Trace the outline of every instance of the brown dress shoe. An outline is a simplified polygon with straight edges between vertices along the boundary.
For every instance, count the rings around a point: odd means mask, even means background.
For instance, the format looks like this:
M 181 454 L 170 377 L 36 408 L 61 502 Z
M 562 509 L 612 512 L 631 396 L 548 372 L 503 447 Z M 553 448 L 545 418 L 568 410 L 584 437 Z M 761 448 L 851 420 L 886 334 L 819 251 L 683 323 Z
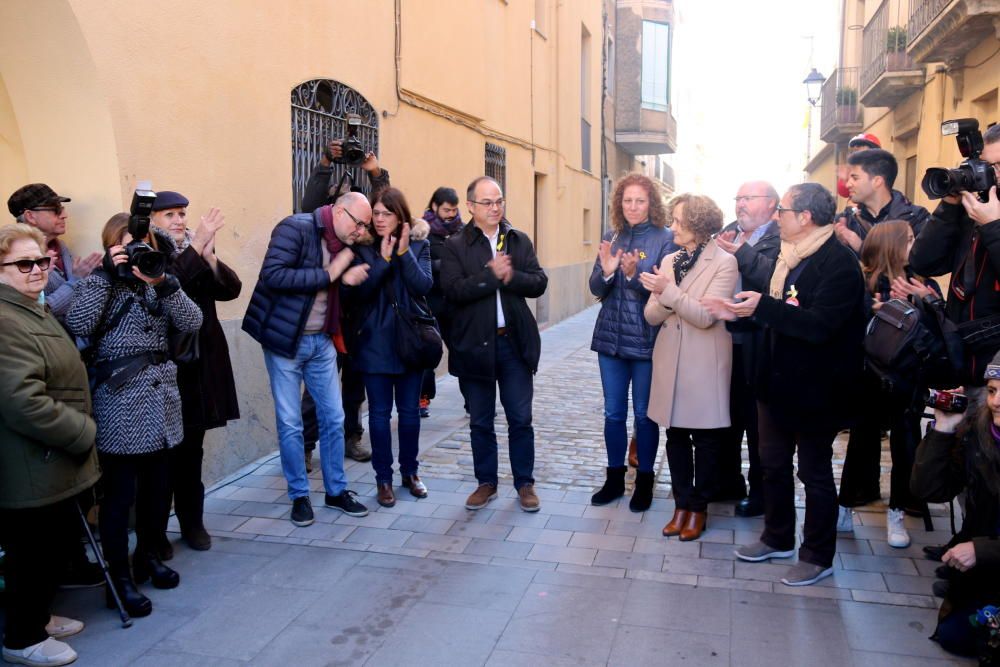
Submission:
M 411 494 L 412 495 L 417 498 L 426 498 L 428 494 L 427 489 L 425 485 L 416 474 L 412 475 L 404 475 L 402 478 L 402 486 L 409 489 Z
M 706 512 L 690 512 L 680 533 L 679 539 L 682 541 L 688 541 L 697 540 L 702 534 L 706 525 Z
M 393 507 L 396 502 L 391 481 L 386 483 L 379 483 L 377 490 L 377 500 L 378 504 L 384 507 Z
M 466 509 L 473 510 L 478 510 L 483 508 L 491 501 L 497 497 L 497 488 L 495 484 L 480 484 L 474 492 L 468 497 L 465 505 Z
M 637 438 L 633 436 L 630 441 L 628 447 L 627 461 L 629 466 L 637 469 L 638 467 Z
M 663 527 L 662 534 L 667 537 L 679 535 L 685 523 L 687 522 L 689 511 L 677 508 L 674 512 L 673 516 L 669 522 Z
M 540 501 L 531 484 L 526 484 L 518 489 L 518 493 L 520 502 L 521 509 L 526 512 L 537 512 L 540 508 Z

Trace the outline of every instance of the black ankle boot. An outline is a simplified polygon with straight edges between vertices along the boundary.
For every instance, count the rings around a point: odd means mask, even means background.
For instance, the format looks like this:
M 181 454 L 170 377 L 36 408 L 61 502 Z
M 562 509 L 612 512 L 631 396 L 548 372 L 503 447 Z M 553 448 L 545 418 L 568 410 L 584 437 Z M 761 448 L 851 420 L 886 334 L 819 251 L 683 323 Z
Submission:
M 153 586 L 158 589 L 171 589 L 179 586 L 179 574 L 164 564 L 156 554 L 137 550 L 133 558 L 133 569 L 136 583 L 142 583 L 151 578 Z
M 592 495 L 592 505 L 598 506 L 607 504 L 623 496 L 625 491 L 625 477 L 627 470 L 626 466 L 619 467 L 608 467 L 606 481 L 601 489 Z
M 112 581 L 124 608 L 128 615 L 132 617 L 141 617 L 148 616 L 152 611 L 152 604 L 149 598 L 138 591 L 134 582 L 126 569 L 126 573 L 112 573 Z M 106 606 L 110 609 L 116 608 L 115 600 L 110 589 L 106 589 Z
M 644 512 L 650 508 L 653 496 L 653 489 L 655 476 L 653 472 L 643 472 L 639 471 L 636 476 L 634 491 L 629 504 L 629 507 L 632 512 Z

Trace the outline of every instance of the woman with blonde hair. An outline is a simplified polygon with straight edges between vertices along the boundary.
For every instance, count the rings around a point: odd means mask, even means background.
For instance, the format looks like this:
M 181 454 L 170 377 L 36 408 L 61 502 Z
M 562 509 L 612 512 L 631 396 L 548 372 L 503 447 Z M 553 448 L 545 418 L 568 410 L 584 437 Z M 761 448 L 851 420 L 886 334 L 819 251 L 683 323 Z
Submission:
M 0 380 L 0 493 L 0 543 L 6 551 L 7 613 L 2 652 L 3 661 L 31 665 L 65 665 L 77 659 L 76 651 L 59 640 L 84 630 L 83 622 L 52 615 L 50 609 L 56 589 L 56 577 L 69 546 L 67 539 L 77 539 L 57 527 L 76 524 L 75 497 L 95 484 L 100 476 L 94 444 L 96 427 L 90 416 L 91 400 L 87 374 L 75 344 L 43 301 L 52 258 L 47 255 L 43 233 L 25 223 L 0 226 L 0 358 L 4 359 Z
M 675 242 L 681 249 L 665 258 L 662 266 L 640 276 L 641 282 L 651 294 L 644 310 L 646 321 L 659 328 L 653 353 L 653 375 L 649 417 L 667 430 L 667 453 L 675 503 L 674 515 L 661 532 L 666 536 L 678 536 L 683 541 L 699 539 L 706 526 L 707 505 L 717 492 L 719 482 L 718 459 L 730 421 L 729 400 L 732 359 L 732 339 L 724 323 L 700 303 L 703 298 L 732 298 L 739 277 L 736 258 L 717 246 L 714 235 L 722 229 L 723 214 L 709 197 L 686 193 L 673 198 L 667 206 Z
M 675 249 L 660 190 L 650 178 L 640 174 L 629 174 L 618 181 L 611 199 L 612 227 L 602 240 L 589 282 L 590 290 L 602 303 L 594 330 L 591 349 L 597 351 L 604 398 L 604 434 L 608 460 L 606 483 L 592 497 L 592 505 L 604 505 L 616 500 L 625 493 L 628 400 L 630 384 L 639 463 L 630 509 L 640 512 L 648 509 L 652 501 L 654 477 L 653 468 L 659 441 L 658 427 L 647 416 L 652 376 L 652 353 L 657 328 L 645 321 L 642 310 L 650 294 L 639 278 L 642 273 L 652 271 L 664 257 Z

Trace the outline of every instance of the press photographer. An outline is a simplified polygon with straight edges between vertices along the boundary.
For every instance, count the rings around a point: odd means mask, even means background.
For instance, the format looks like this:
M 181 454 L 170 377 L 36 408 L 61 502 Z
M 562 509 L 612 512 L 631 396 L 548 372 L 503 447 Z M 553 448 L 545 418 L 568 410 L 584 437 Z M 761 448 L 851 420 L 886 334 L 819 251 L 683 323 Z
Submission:
M 150 234 L 149 217 L 156 194 L 149 191 L 136 191 L 131 214 L 118 213 L 103 226 L 102 243 L 106 250 L 104 267 L 76 284 L 73 304 L 67 315 L 67 327 L 76 335 L 89 338 L 93 361 L 93 402 L 97 433 L 96 441 L 105 491 L 99 517 L 102 544 L 115 587 L 130 617 L 149 615 L 153 603 L 134 585 L 151 578 L 154 587 L 162 589 L 177 587 L 180 575 L 162 563 L 156 548 L 168 515 L 168 451 L 183 440 L 182 413 L 175 366 L 168 353 L 168 332 L 172 328 L 181 332 L 197 332 L 204 318 L 198 306 L 181 290 L 178 280 L 165 272 L 167 259 L 176 247 L 170 236 L 154 229 Z M 128 549 L 129 509 L 136 502 L 136 551 L 130 569 Z
M 942 133 L 955 135 L 965 161 L 955 170 L 930 169 L 921 184 L 928 197 L 942 200 L 913 245 L 909 258 L 910 267 L 914 273 L 929 277 L 952 274 L 947 297 L 947 312 L 950 319 L 958 324 L 966 346 L 966 389 L 972 404 L 982 404 L 984 389 L 982 371 L 1000 348 L 1000 203 L 998 199 L 996 183 L 1000 170 L 1000 125 L 993 125 L 981 136 L 974 118 L 942 123 Z
M 338 164 L 348 169 L 359 166 L 367 173 L 371 186 L 372 193 L 390 185 L 388 170 L 380 167 L 376 155 L 370 151 L 366 152 L 357 137 L 357 129 L 360 125 L 360 118 L 353 116 L 348 119 L 347 134 L 344 139 L 330 139 L 325 147 L 319 162 L 308 180 L 300 206 L 301 212 L 310 213 L 321 206 L 332 203 L 338 195 L 337 191 L 343 169 L 337 169 Z

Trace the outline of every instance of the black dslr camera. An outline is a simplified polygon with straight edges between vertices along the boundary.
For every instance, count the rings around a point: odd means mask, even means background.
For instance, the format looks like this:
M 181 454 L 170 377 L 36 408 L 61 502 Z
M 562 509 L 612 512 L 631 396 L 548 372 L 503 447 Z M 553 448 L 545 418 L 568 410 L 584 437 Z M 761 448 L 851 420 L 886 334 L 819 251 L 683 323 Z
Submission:
M 158 278 L 166 273 L 167 257 L 165 253 L 159 252 L 143 241 L 149 233 L 150 221 L 150 214 L 157 194 L 151 190 L 135 189 L 131 205 L 128 230 L 133 240 L 124 247 L 129 260 L 116 267 L 118 278 L 124 280 L 135 280 L 132 270 L 133 265 L 144 275 L 150 278 Z
M 352 166 L 356 166 L 362 164 L 366 158 L 366 153 L 358 137 L 358 133 L 362 123 L 361 117 L 356 114 L 348 114 L 347 119 L 347 134 L 345 139 L 343 140 L 341 157 L 332 160 L 337 163 Z
M 942 134 L 946 136 L 955 135 L 962 156 L 966 158 L 956 169 L 928 168 L 921 183 L 922 189 L 930 199 L 938 199 L 963 192 L 971 192 L 978 193 L 982 201 L 986 201 L 991 187 L 997 183 L 994 171 L 989 164 L 979 158 L 984 146 L 977 119 L 966 118 L 946 121 L 941 126 Z

